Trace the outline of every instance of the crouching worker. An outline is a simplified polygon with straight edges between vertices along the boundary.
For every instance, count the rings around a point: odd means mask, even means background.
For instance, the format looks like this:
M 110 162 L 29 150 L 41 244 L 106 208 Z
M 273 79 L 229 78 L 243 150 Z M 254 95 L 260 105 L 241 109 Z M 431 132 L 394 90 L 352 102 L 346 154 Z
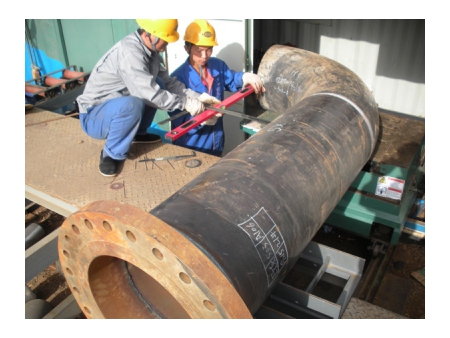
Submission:
M 92 71 L 83 93 L 77 99 L 80 114 L 79 118 L 83 131 L 92 138 L 106 140 L 100 155 L 99 170 L 103 176 L 115 176 L 120 162 L 125 160 L 133 142 L 148 143 L 161 142 L 159 135 L 147 134 L 147 129 L 151 124 L 157 110 L 171 111 L 183 109 L 194 115 L 206 110 L 202 101 L 210 101 L 211 97 L 207 95 L 201 96 L 184 85 L 175 78 L 171 78 L 163 64 L 159 53 L 165 51 L 167 44 L 177 41 L 179 37 L 177 19 L 136 19 L 139 27 L 136 31 L 126 36 L 101 57 Z

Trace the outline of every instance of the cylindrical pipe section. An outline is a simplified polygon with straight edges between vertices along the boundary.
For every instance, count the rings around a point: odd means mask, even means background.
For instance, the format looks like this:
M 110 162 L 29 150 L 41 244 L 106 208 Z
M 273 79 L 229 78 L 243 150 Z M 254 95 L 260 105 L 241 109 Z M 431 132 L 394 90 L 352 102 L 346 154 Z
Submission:
M 53 307 L 48 301 L 41 299 L 37 299 L 37 298 L 29 301 L 25 303 L 25 319 L 41 319 L 45 317 L 53 308 Z
M 35 244 L 43 238 L 46 236 L 45 231 L 40 225 L 35 223 L 32 223 L 26 227 L 25 230 L 25 250 L 26 250 Z
M 266 91 L 260 102 L 264 108 L 280 113 L 276 119 L 236 148 L 199 176 L 144 216 L 129 207 L 105 202 L 94 203 L 66 220 L 60 233 L 59 248 L 61 262 L 70 287 L 76 290 L 75 297 L 88 317 L 113 317 L 114 308 L 120 308 L 120 316 L 140 316 L 146 318 L 170 318 L 171 314 L 183 318 L 243 318 L 256 312 L 273 289 L 285 276 L 368 160 L 375 146 L 379 125 L 378 111 L 373 96 L 360 79 L 343 65 L 313 53 L 290 47 L 276 45 L 267 50 L 257 73 L 262 77 Z M 171 305 L 165 306 L 164 297 Z M 171 295 L 164 296 L 163 289 Z M 124 234 L 132 231 L 133 236 Z
M 258 309 L 277 283 L 281 281 L 294 264 L 303 250 L 332 211 L 369 158 L 375 146 L 378 132 L 378 110 L 372 95 L 356 75 L 338 63 L 310 52 L 288 47 L 274 46 L 263 57 L 258 73 L 263 79 L 266 91 L 261 102 L 264 108 L 278 112 L 280 116 L 258 133 L 229 153 L 211 168 L 185 186 L 177 193 L 150 212 L 182 233 L 211 257 L 231 282 L 252 313 Z

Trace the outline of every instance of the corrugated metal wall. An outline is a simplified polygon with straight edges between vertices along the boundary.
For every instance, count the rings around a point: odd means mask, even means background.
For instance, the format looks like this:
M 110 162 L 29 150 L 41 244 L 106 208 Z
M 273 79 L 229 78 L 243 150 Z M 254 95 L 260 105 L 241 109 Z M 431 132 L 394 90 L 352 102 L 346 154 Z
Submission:
M 362 79 L 373 92 L 376 100 L 380 108 L 387 110 L 421 117 L 425 117 L 425 20 L 401 19 L 396 20 L 378 19 L 313 20 L 283 19 L 277 20 L 254 20 L 254 42 L 255 54 L 263 52 L 274 44 L 284 44 L 289 43 L 303 49 L 315 52 L 339 62 L 351 69 Z

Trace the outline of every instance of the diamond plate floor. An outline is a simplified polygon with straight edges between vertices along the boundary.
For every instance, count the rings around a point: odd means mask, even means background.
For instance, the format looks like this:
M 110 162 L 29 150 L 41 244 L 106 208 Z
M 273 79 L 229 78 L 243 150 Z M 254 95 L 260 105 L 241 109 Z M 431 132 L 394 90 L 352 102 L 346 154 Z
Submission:
M 369 303 L 364 301 L 357 298 L 351 298 L 351 299 L 344 312 L 341 319 L 408 319 L 403 316 L 380 307 Z
M 151 210 L 219 160 L 221 158 L 197 152 L 196 157 L 175 161 L 157 161 L 153 166 L 151 162 L 143 163 L 140 159 L 192 154 L 192 150 L 163 142 L 155 144 L 133 144 L 130 150 L 129 158 L 121 166 L 116 177 L 104 177 L 98 171 L 99 156 L 105 141 L 92 139 L 82 131 L 78 119 L 57 114 L 37 108 L 26 111 L 25 120 L 25 178 L 26 188 L 35 191 L 45 199 L 53 199 L 71 206 L 76 210 L 94 201 L 101 200 L 113 200 L 133 205 L 147 211 Z M 201 166 L 194 168 L 185 166 L 186 161 L 194 158 L 201 160 Z

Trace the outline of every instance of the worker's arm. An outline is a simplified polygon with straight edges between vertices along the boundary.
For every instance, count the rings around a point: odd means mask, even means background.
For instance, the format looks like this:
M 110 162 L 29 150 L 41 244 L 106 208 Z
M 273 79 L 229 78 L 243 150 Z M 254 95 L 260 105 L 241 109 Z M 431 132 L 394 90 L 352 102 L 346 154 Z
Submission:
M 265 92 L 265 87 L 264 89 L 263 83 L 260 77 L 256 74 L 248 72 L 244 73 L 242 78 L 244 87 L 248 84 L 252 86 L 256 95 L 257 95 L 262 92 Z
M 167 111 L 172 111 L 176 109 L 185 109 L 188 94 L 192 94 L 186 88 L 183 84 L 175 79 L 175 82 L 168 78 L 167 71 L 161 71 L 162 67 L 159 62 L 158 57 L 150 57 L 150 59 L 143 58 L 141 54 L 129 52 L 124 54 L 122 59 L 119 64 L 119 72 L 128 90 L 130 95 L 136 96 L 145 100 L 148 105 Z M 163 89 L 157 84 L 156 77 L 161 77 L 167 87 Z
M 215 58 L 211 58 L 209 64 L 211 68 L 216 70 L 218 73 L 223 75 L 223 80 L 225 89 L 232 92 L 235 92 L 240 90 L 248 84 L 252 86 L 256 95 L 265 91 L 261 78 L 256 74 L 248 72 L 238 72 L 230 69 L 225 62 L 219 59 Z

